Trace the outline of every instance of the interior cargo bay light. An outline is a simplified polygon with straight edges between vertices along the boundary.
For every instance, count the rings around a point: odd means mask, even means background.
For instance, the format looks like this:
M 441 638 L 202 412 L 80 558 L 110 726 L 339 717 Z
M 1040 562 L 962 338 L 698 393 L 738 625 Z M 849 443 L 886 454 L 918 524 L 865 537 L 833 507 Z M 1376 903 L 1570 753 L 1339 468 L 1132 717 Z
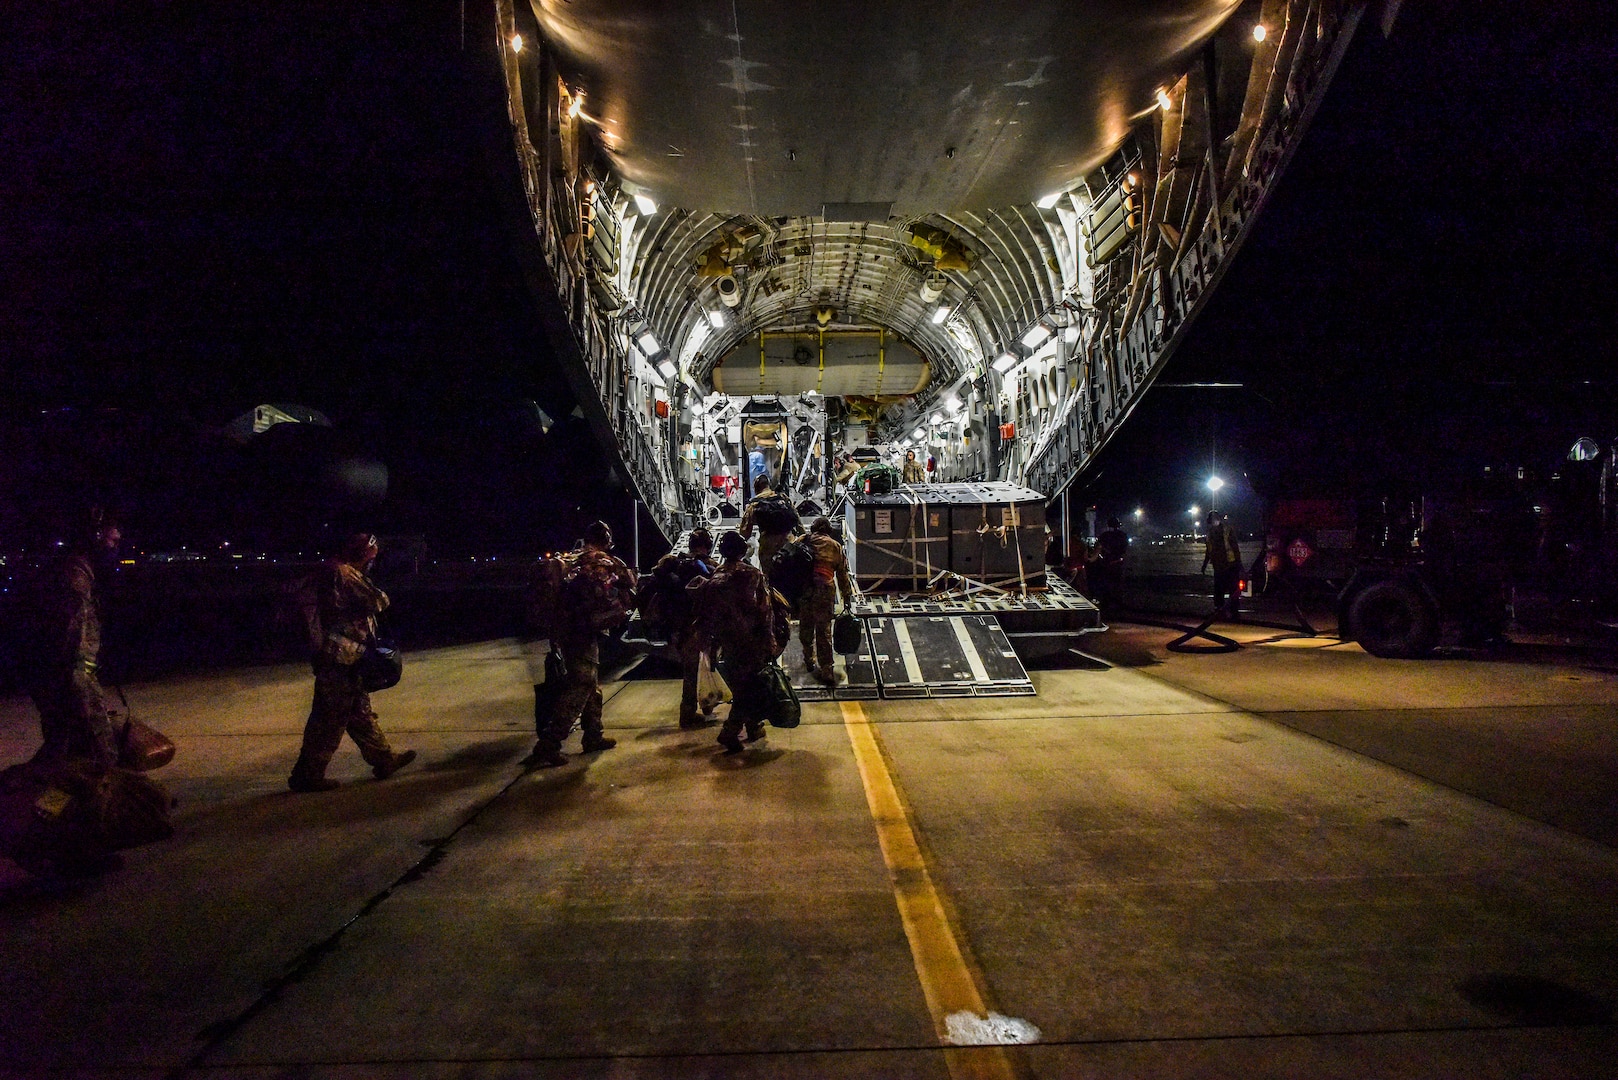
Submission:
M 636 339 L 636 346 L 649 360 L 662 351 L 660 344 L 652 331 L 648 329 L 641 332 Z

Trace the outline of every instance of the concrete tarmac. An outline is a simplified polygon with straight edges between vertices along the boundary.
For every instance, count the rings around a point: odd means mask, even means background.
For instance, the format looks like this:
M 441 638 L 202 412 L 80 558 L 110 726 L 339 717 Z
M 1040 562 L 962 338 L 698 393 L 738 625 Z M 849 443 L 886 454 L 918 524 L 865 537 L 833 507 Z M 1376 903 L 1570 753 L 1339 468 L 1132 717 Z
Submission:
M 518 646 L 509 640 L 411 654 L 402 685 L 375 697 L 384 730 L 422 759 L 388 781 L 375 781 L 347 743 L 332 766 L 342 789 L 300 796 L 284 789 L 311 693 L 308 671 L 292 666 L 210 674 L 126 688 L 136 711 L 175 737 L 180 755 L 157 776 L 181 798 L 175 839 L 126 853 L 125 869 L 80 886 L 43 885 L 0 860 L 0 1075 L 490 1077 L 1390 1077 L 1618 1075 L 1618 849 L 1617 673 L 1597 656 L 1541 653 L 1402 664 L 1257 628 L 1234 630 L 1250 647 L 1219 657 L 1168 654 L 1166 630 L 1121 626 L 1086 643 L 1110 665 L 1034 673 L 1037 698 L 806 704 L 803 723 L 735 756 L 718 755 L 714 733 L 676 727 L 677 682 L 633 681 L 607 687 L 606 725 L 618 748 L 528 772 L 533 700 Z M 37 743 L 37 723 L 25 698 L 0 701 L 0 763 L 25 759 Z

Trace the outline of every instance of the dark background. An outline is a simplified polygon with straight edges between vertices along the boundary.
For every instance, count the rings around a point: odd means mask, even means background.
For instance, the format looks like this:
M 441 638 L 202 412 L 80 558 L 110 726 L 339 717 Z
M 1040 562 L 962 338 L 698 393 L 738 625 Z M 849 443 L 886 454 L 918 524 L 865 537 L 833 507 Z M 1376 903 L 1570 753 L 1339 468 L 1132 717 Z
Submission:
M 549 360 L 485 157 L 502 136 L 464 54 L 458 1 L 406 5 L 55 5 L 9 14 L 0 60 L 0 354 L 6 367 L 0 409 L 0 549 L 47 538 L 86 497 L 118 506 L 139 546 L 317 547 L 350 526 L 427 536 L 435 553 L 518 551 L 567 542 L 594 516 L 625 523 L 630 497 L 611 478 Z M 1251 529 L 1275 496 L 1370 489 L 1391 479 L 1439 484 L 1484 466 L 1551 463 L 1578 435 L 1613 436 L 1614 128 L 1610 115 L 1618 36 L 1601 6 L 1409 4 L 1386 41 L 1369 19 L 1258 226 L 1163 379 L 1166 383 L 1243 382 L 1243 390 L 1155 388 L 1074 491 L 1105 513 L 1145 507 L 1153 527 L 1180 528 L 1212 466 L 1232 485 L 1220 498 Z M 265 401 L 305 404 L 331 417 L 331 429 L 285 426 L 243 448 L 217 434 L 229 420 Z M 387 466 L 386 500 L 361 481 Z

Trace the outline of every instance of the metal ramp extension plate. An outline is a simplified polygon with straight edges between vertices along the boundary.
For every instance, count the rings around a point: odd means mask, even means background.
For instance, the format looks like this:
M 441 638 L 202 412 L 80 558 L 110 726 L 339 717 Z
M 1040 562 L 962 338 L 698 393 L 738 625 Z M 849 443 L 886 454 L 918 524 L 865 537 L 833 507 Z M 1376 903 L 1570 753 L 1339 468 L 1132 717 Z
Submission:
M 994 615 L 920 615 L 901 618 L 886 616 L 863 619 L 870 653 L 859 658 L 873 664 L 881 697 L 891 699 L 918 698 L 1017 696 L 1034 695 L 1034 686 Z

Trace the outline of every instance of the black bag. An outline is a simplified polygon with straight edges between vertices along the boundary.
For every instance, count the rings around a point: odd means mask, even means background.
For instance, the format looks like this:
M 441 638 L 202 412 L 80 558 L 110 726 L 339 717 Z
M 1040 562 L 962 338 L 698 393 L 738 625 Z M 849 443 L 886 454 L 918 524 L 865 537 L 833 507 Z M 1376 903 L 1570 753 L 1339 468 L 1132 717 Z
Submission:
M 799 525 L 799 520 L 796 512 L 788 501 L 780 495 L 757 497 L 753 502 L 753 521 L 763 533 L 778 535 L 787 533 Z
M 362 689 L 369 694 L 394 687 L 402 678 L 402 654 L 397 647 L 378 641 L 372 641 L 356 663 Z
M 815 554 L 807 536 L 787 541 L 777 550 L 767 571 L 771 586 L 782 594 L 790 604 L 795 607 L 813 580 Z
M 837 616 L 833 623 L 833 647 L 835 652 L 846 655 L 858 652 L 863 642 L 862 626 L 859 619 L 846 611 Z
M 766 721 L 777 728 L 789 729 L 799 726 L 801 719 L 801 706 L 787 674 L 778 663 L 772 662 L 764 668 L 761 676 L 768 690 L 769 704 Z

